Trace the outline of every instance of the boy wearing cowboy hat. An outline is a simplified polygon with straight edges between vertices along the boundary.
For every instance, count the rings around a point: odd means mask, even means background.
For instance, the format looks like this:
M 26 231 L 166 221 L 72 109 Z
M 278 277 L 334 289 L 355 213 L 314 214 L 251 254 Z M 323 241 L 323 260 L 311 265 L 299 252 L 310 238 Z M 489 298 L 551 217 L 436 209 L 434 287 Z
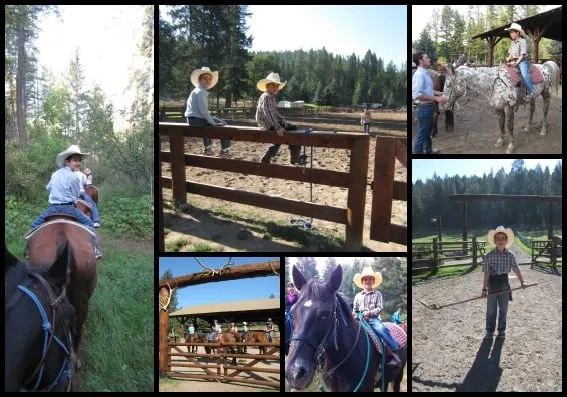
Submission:
M 32 223 L 31 228 L 34 229 L 44 223 L 47 217 L 58 214 L 67 214 L 72 216 L 81 224 L 86 226 L 94 232 L 94 226 L 92 221 L 85 215 L 76 209 L 75 206 L 80 193 L 80 180 L 74 170 L 80 169 L 82 157 L 89 154 L 83 153 L 77 145 L 72 145 L 67 149 L 56 156 L 56 163 L 59 169 L 52 174 L 50 181 L 46 187 L 49 194 L 49 207 Z M 93 243 L 96 259 L 102 258 L 102 253 L 97 249 L 96 234 L 93 238 Z
M 503 30 L 509 31 L 511 40 L 512 40 L 506 61 L 509 66 L 514 66 L 519 67 L 522 77 L 530 93 L 523 99 L 526 101 L 530 101 L 536 97 L 535 92 L 529 71 L 529 65 L 528 60 L 529 58 L 527 44 L 526 40 L 524 39 L 525 33 L 520 25 L 516 23 L 512 23 L 510 27 Z
M 482 296 L 485 297 L 496 292 L 509 290 L 511 289 L 508 281 L 508 273 L 513 269 L 524 288 L 525 282 L 516 261 L 514 254 L 507 249 L 514 243 L 514 234 L 511 229 L 498 226 L 497 228 L 488 232 L 487 240 L 495 249 L 483 256 L 483 264 L 484 278 L 482 290 Z M 508 302 L 512 298 L 511 293 L 488 296 L 487 301 L 486 326 L 486 340 L 491 340 L 496 326 L 496 317 L 498 311 L 498 339 L 505 339 L 506 321 Z
M 86 193 L 85 188 L 87 185 L 87 178 L 85 174 L 78 169 L 76 169 L 75 172 L 79 178 L 80 184 L 80 197 L 81 197 L 90 204 L 91 208 L 93 225 L 96 228 L 100 227 L 100 217 L 96 203 L 90 195 Z
M 356 285 L 364 290 L 355 295 L 353 309 L 353 315 L 356 319 L 356 312 L 362 312 L 365 319 L 371 326 L 376 333 L 384 340 L 391 353 L 391 358 L 387 363 L 387 367 L 396 367 L 400 365 L 401 361 L 396 353 L 400 347 L 397 341 L 391 335 L 388 329 L 383 324 L 379 317 L 379 315 L 383 308 L 383 304 L 382 293 L 373 289 L 378 287 L 382 281 L 382 277 L 380 272 L 374 272 L 369 265 L 362 272 L 355 275 L 353 280 Z
M 203 67 L 192 71 L 190 80 L 195 87 L 188 97 L 186 111 L 184 115 L 187 119 L 189 125 L 199 127 L 210 126 L 221 126 L 227 124 L 221 120 L 212 117 L 208 109 L 207 98 L 208 100 L 208 90 L 214 87 L 218 82 L 218 71 L 212 71 L 207 67 Z M 212 155 L 212 138 L 203 137 L 204 149 L 205 155 Z M 232 143 L 231 140 L 221 139 L 221 156 L 226 156 Z
M 274 337 L 274 333 L 272 319 L 270 318 L 268 318 L 266 325 L 266 332 L 268 332 L 268 338 L 270 343 L 273 343 Z
M 257 84 L 257 88 L 264 93 L 259 97 L 255 119 L 259 127 L 266 131 L 275 131 L 278 136 L 282 136 L 286 130 L 297 130 L 296 126 L 289 123 L 277 112 L 276 96 L 279 91 L 284 88 L 287 82 L 281 82 L 279 74 L 271 72 L 265 79 L 261 79 Z M 305 165 L 305 158 L 300 156 L 301 146 L 289 145 L 290 155 L 290 160 L 291 164 Z M 265 155 L 260 159 L 264 163 L 269 163 L 273 157 L 275 157 L 280 147 L 280 144 L 272 144 L 269 148 Z

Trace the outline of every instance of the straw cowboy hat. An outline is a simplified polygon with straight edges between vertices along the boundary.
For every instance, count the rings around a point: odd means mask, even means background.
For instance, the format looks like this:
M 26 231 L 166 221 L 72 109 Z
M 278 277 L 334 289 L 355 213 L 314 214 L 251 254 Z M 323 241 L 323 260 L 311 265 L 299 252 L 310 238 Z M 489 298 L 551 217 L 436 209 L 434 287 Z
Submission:
M 494 240 L 494 236 L 498 233 L 502 233 L 506 234 L 507 238 L 507 242 L 505 247 L 508 248 L 514 243 L 514 234 L 511 228 L 505 228 L 502 226 L 498 226 L 497 228 L 493 230 L 489 230 L 487 237 L 488 242 L 493 246 L 496 246 Z
M 65 161 L 68 157 L 73 155 L 76 154 L 83 156 L 87 156 L 89 154 L 87 153 L 83 153 L 77 145 L 71 145 L 69 148 L 62 152 L 58 154 L 56 158 L 56 162 L 59 168 L 61 168 L 65 166 Z
M 210 89 L 214 87 L 218 82 L 218 71 L 213 72 L 207 67 L 203 67 L 200 69 L 195 69 L 191 74 L 190 80 L 195 87 L 198 87 L 199 83 L 199 79 L 201 75 L 207 73 L 212 75 L 212 83 L 210 87 L 207 88 Z
M 380 272 L 374 272 L 370 266 L 364 268 L 362 272 L 355 275 L 353 281 L 359 288 L 364 289 L 364 287 L 362 283 L 362 279 L 365 277 L 372 277 L 374 280 L 374 284 L 373 282 L 372 288 L 377 288 L 382 282 L 382 276 Z
M 512 23 L 510 27 L 503 30 L 507 31 L 512 30 L 520 32 L 520 34 L 522 37 L 525 36 L 525 33 L 521 26 L 522 25 L 520 25 L 516 23 Z
M 287 82 L 281 82 L 279 74 L 277 73 L 272 72 L 265 79 L 261 79 L 257 84 L 257 87 L 260 91 L 265 92 L 267 91 L 267 84 L 274 83 L 278 84 L 279 86 L 279 90 L 283 89 Z

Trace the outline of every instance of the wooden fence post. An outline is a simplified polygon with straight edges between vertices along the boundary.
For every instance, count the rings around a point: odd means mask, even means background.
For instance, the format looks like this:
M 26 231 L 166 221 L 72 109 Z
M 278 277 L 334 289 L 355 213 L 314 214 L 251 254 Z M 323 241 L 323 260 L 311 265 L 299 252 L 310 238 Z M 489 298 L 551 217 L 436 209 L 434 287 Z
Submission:
M 364 139 L 358 139 L 354 140 L 351 148 L 350 171 L 350 183 L 348 188 L 347 207 L 347 220 L 345 232 L 346 236 L 345 243 L 345 247 L 347 251 L 360 251 L 362 246 L 364 226 L 366 191 L 366 185 L 368 168 L 369 150 L 369 138 L 367 135 Z
M 433 238 L 433 257 L 435 264 L 436 267 L 439 267 L 440 264 L 438 262 L 438 253 L 437 242 L 437 238 Z
M 169 360 L 168 332 L 169 312 L 167 309 L 162 309 L 160 304 L 159 319 L 159 377 L 163 378 L 167 377 L 168 364 Z M 163 305 L 167 304 L 169 297 L 169 292 L 167 288 L 163 287 L 160 290 L 160 303 Z
M 557 270 L 556 266 L 557 260 L 557 238 L 553 235 L 551 241 L 551 246 L 552 250 L 550 256 L 550 260 L 553 271 L 557 274 Z
M 185 166 L 184 139 L 184 134 L 178 130 L 174 132 L 170 132 L 170 142 L 171 164 L 172 183 L 173 195 L 175 205 L 178 205 L 182 203 L 186 203 L 187 191 L 185 180 L 186 178 Z
M 476 238 L 474 235 L 472 238 L 472 247 L 473 251 L 472 256 L 473 262 L 473 266 L 477 267 L 477 243 Z

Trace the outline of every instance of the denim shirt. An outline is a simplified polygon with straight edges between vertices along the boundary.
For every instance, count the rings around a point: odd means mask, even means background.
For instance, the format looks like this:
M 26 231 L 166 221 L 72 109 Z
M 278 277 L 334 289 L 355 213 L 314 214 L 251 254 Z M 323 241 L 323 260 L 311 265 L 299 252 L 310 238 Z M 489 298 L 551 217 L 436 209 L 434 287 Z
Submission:
M 412 78 L 412 98 L 415 103 L 427 103 L 432 101 L 424 101 L 416 99 L 418 97 L 424 94 L 427 95 L 434 96 L 433 82 L 426 69 L 420 66 L 419 66 L 416 71 Z
M 49 193 L 49 204 L 75 203 L 80 193 L 80 181 L 78 175 L 68 166 L 59 169 L 52 174 L 50 181 L 46 187 L 46 189 Z
M 187 106 L 186 111 L 184 115 L 186 117 L 195 117 L 203 119 L 206 119 L 209 124 L 213 125 L 217 124 L 209 112 L 207 102 L 208 92 L 202 85 L 198 85 L 190 94 L 187 101 Z

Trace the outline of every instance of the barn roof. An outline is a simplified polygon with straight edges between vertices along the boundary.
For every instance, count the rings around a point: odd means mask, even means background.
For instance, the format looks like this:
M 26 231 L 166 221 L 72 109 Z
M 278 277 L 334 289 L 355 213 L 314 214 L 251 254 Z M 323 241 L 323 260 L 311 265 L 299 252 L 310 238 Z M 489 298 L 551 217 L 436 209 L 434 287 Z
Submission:
M 272 299 L 248 300 L 189 306 L 177 311 L 170 313 L 170 317 L 195 317 L 210 321 L 213 319 L 232 321 L 249 321 L 247 322 L 266 321 L 269 316 L 276 322 L 280 312 L 280 298 L 270 298 Z
M 527 34 L 534 31 L 534 29 L 540 30 L 546 27 L 546 29 L 542 36 L 546 38 L 558 41 L 562 41 L 562 6 L 521 20 L 513 21 L 520 24 L 526 33 Z M 509 33 L 510 32 L 503 30 L 511 25 L 507 24 L 491 30 L 472 37 L 470 39 L 483 38 L 494 36 L 509 38 Z

